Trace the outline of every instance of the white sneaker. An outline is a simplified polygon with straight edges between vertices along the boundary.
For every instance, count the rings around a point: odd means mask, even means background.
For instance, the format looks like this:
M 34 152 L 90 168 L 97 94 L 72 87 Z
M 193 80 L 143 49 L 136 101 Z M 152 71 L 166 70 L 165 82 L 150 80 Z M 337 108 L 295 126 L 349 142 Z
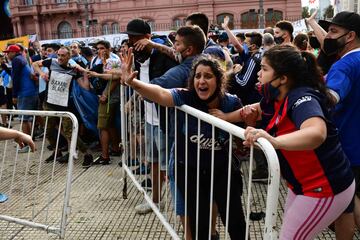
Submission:
M 18 150 L 18 153 L 28 153 L 30 149 L 31 148 L 27 145 L 22 148 Z
M 145 214 L 149 213 L 153 211 L 149 203 L 147 202 L 140 204 L 135 207 L 135 210 L 137 214 Z M 164 202 L 160 202 L 160 204 L 156 204 L 159 209 L 160 206 L 160 211 L 163 211 L 165 206 L 165 203 Z

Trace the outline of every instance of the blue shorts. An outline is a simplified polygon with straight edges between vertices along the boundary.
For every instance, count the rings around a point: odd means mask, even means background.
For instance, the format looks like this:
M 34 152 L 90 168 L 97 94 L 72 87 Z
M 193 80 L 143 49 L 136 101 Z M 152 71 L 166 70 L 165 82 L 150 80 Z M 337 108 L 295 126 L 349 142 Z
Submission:
M 157 163 L 159 158 L 160 158 L 160 167 L 161 171 L 166 171 L 166 147 L 165 136 L 159 127 L 160 126 L 152 125 L 146 122 L 145 127 L 145 143 L 146 141 L 145 152 L 147 161 L 151 163 L 152 162 Z
M 18 110 L 38 110 L 38 95 L 34 95 L 36 96 L 32 96 L 18 97 L 17 100 L 17 106 Z M 23 115 L 23 121 L 32 121 L 32 115 Z

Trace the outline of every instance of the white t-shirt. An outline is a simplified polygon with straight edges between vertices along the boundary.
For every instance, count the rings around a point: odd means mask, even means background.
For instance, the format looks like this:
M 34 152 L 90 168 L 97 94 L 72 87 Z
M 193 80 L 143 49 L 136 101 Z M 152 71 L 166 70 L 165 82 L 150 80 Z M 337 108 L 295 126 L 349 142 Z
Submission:
M 145 110 L 145 121 L 150 124 L 153 125 L 157 126 L 159 125 L 159 121 L 157 113 L 156 105 L 154 103 L 150 103 L 146 101 L 144 102 Z M 149 83 L 149 68 L 150 58 L 143 63 L 141 64 L 140 71 L 140 80 L 146 83 Z

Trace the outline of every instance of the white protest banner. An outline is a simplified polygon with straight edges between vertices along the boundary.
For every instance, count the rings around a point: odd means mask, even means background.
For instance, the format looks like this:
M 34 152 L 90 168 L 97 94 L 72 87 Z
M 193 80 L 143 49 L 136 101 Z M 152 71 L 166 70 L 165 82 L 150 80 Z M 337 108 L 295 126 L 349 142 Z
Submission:
M 67 107 L 68 106 L 69 90 L 71 81 L 73 77 L 72 75 L 57 72 L 52 70 L 49 82 L 48 91 L 48 95 L 47 102 L 55 105 Z

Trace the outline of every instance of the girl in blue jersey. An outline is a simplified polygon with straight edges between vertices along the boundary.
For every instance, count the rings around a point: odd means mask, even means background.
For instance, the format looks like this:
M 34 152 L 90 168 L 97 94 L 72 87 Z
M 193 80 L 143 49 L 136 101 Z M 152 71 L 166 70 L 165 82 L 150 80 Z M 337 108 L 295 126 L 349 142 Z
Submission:
M 253 111 L 246 110 L 248 116 L 244 116 L 244 109 L 228 114 L 227 119 L 234 122 L 257 114 L 262 121 L 264 129 L 257 129 L 249 126 L 245 132 L 245 145 L 251 145 L 260 137 L 267 138 L 277 151 L 280 163 L 281 172 L 288 185 L 288 193 L 285 206 L 280 238 L 285 240 L 294 239 L 312 239 L 335 220 L 348 207 L 354 196 L 354 178 L 350 169 L 349 163 L 341 147 L 336 129 L 330 120 L 328 109 L 331 105 L 331 98 L 328 94 L 321 73 L 314 57 L 311 53 L 303 52 L 301 53 L 291 46 L 276 46 L 266 52 L 261 63 L 261 69 L 258 74 L 260 83 L 259 91 L 263 97 L 260 103 L 249 106 Z
M 184 116 L 177 116 L 178 128 L 176 145 L 177 173 L 177 184 L 183 197 L 187 192 L 187 208 L 185 212 L 189 218 L 187 225 L 191 230 L 192 239 L 209 239 L 209 231 L 210 203 L 215 202 L 224 225 L 226 221 L 226 207 L 228 164 L 228 148 L 227 143 L 229 138 L 228 134 L 219 130 L 215 130 L 214 145 L 212 141 L 212 126 L 201 121 L 200 134 L 198 136 L 198 119 L 188 115 L 188 128 L 186 133 Z M 186 104 L 206 112 L 213 108 L 218 108 L 225 112 L 233 112 L 242 105 L 237 97 L 225 93 L 225 75 L 218 61 L 208 56 L 203 56 L 194 62 L 187 89 L 165 89 L 157 85 L 148 84 L 134 79 L 136 72 L 131 72 L 132 58 L 123 58 L 122 75 L 122 82 L 130 86 L 145 98 L 165 106 L 172 107 Z M 241 203 L 242 181 L 239 169 L 231 168 L 230 195 L 230 206 L 228 228 L 231 239 L 245 239 L 245 221 Z M 210 199 L 211 167 L 211 160 L 212 144 L 214 147 L 214 175 L 213 199 Z M 196 208 L 197 188 L 197 157 L 198 141 L 200 146 L 199 181 L 199 209 Z M 184 154 L 187 146 L 188 155 Z M 199 213 L 198 220 L 196 213 L 198 209 Z M 196 236 L 196 226 L 199 230 Z M 185 176 L 187 176 L 187 184 L 186 184 Z M 185 162 L 187 157 L 187 166 Z

